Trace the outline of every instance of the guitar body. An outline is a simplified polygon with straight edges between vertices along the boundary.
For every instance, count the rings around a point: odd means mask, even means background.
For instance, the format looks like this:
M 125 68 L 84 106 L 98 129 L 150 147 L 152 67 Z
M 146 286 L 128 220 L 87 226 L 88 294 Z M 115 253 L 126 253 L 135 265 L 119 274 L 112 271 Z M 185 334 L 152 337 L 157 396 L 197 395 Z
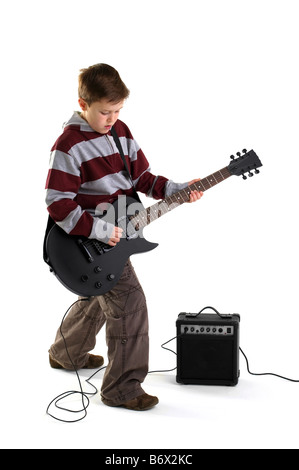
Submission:
M 51 270 L 63 285 L 75 294 L 88 297 L 102 295 L 111 290 L 117 283 L 130 256 L 134 254 L 146 252 L 156 248 L 158 244 L 148 242 L 143 236 L 142 230 L 134 231 L 134 236 L 129 236 L 125 230 L 119 243 L 114 248 L 97 240 L 93 240 L 80 236 L 69 235 L 55 223 L 46 237 L 46 250 Z M 126 227 L 130 222 L 128 214 L 133 216 L 132 212 L 144 210 L 143 206 L 134 199 L 129 197 L 124 197 L 122 205 L 117 200 L 102 218 L 111 223 L 114 216 L 116 226 Z M 124 216 L 124 203 L 126 212 Z M 118 213 L 121 206 L 121 214 Z

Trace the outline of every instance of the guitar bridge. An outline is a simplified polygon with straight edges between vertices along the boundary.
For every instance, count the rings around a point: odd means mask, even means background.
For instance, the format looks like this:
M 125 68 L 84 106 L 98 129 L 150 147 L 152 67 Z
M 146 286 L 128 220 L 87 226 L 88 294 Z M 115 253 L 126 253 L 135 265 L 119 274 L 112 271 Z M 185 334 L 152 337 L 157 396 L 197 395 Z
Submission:
M 114 247 L 111 246 L 105 243 L 95 239 L 88 239 L 84 242 L 80 237 L 77 241 L 77 242 L 82 252 L 89 263 L 92 263 L 94 260 L 93 254 L 98 255 L 102 255 L 102 254 L 107 252 L 114 248 Z
M 77 241 L 78 244 L 81 250 L 85 256 L 87 260 L 87 261 L 91 263 L 94 260 L 91 254 L 86 245 L 80 237 Z

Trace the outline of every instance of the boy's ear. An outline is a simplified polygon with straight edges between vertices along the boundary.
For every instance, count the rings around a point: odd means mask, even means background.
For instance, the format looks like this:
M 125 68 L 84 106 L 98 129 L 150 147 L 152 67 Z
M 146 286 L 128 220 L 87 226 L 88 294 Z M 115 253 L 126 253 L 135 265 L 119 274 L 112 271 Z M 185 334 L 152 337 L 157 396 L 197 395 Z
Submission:
M 79 98 L 78 101 L 79 105 L 83 112 L 84 111 L 87 109 L 87 103 L 81 98 Z

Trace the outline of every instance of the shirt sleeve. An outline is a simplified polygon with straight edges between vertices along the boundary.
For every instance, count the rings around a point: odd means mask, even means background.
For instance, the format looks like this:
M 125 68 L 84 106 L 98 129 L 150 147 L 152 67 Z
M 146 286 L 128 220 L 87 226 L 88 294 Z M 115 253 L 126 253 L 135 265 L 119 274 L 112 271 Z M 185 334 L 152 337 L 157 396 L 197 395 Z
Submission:
M 188 183 L 176 183 L 163 176 L 153 174 L 149 163 L 145 155 L 137 142 L 132 135 L 131 131 L 122 121 L 118 121 L 119 124 L 117 128 L 118 133 L 125 138 L 121 139 L 126 151 L 127 151 L 131 174 L 136 191 L 139 191 L 155 199 L 162 199 L 171 195 L 188 186 Z
M 94 218 L 77 203 L 75 199 L 81 184 L 80 167 L 74 157 L 69 153 L 54 149 L 51 153 L 50 164 L 46 184 L 46 202 L 48 211 L 53 220 L 64 230 L 71 235 L 78 235 L 85 236 L 89 238 L 96 238 L 107 242 L 111 235 L 113 229 L 113 225 L 98 218 Z
M 121 121 L 117 121 L 116 126 L 115 124 L 116 131 L 120 137 L 124 152 L 127 157 L 132 178 L 135 189 L 140 192 L 146 194 L 146 195 L 155 199 L 163 199 L 165 195 L 166 184 L 168 180 L 166 177 L 153 174 L 149 163 L 145 155 L 126 124 Z

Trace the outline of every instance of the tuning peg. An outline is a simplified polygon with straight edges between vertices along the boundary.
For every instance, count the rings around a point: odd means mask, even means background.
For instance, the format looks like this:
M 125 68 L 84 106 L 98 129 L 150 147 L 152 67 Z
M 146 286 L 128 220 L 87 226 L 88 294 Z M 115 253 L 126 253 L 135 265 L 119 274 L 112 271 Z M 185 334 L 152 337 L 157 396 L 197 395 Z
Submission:
M 255 170 L 255 174 L 259 174 L 260 172 L 260 170 L 256 169 Z
M 235 157 L 236 156 L 232 155 L 230 157 L 233 161 Z
M 241 151 L 245 154 L 248 152 L 246 151 L 248 150 L 244 149 Z
M 247 179 L 246 175 L 243 173 L 242 172 L 242 177 L 245 181 Z
M 239 157 L 242 155 L 240 154 L 242 153 L 238 152 L 235 154 Z
M 248 173 L 249 178 L 250 176 L 251 178 L 253 176 L 253 172 L 252 174 L 250 170 Z

